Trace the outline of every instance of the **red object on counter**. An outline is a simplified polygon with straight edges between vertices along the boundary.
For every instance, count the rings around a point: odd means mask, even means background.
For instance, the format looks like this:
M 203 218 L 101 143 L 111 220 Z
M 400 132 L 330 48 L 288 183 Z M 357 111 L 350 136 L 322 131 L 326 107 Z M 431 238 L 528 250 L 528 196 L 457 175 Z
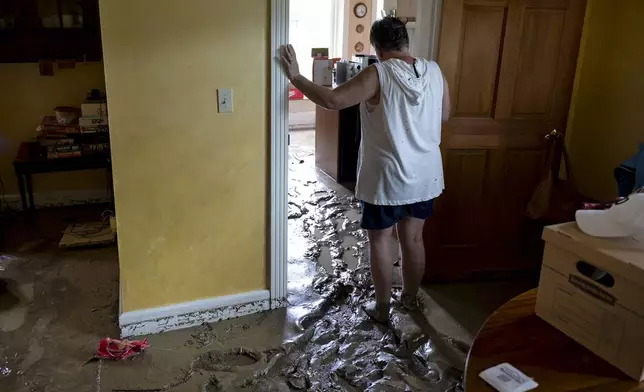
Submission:
M 294 87 L 290 87 L 292 88 L 289 88 L 289 100 L 300 100 L 304 99 L 304 97 L 303 93 L 302 93 Z
M 140 341 L 135 340 L 133 341 L 112 339 L 110 338 L 101 339 L 95 358 L 115 360 L 126 359 L 140 354 L 144 350 L 149 347 L 148 341 L 147 339 Z

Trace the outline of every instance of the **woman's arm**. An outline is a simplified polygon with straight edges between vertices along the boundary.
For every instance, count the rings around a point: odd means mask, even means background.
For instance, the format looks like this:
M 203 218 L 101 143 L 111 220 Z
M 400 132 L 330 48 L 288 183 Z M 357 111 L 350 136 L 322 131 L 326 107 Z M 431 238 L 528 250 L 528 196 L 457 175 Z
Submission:
M 340 110 L 368 100 L 374 97 L 378 94 L 380 89 L 377 69 L 372 65 L 361 72 L 355 77 L 335 89 L 330 89 L 326 87 L 315 84 L 300 74 L 295 52 L 290 44 L 281 48 L 281 62 L 286 75 L 294 86 L 304 95 L 316 104 L 326 109 L 333 110 Z

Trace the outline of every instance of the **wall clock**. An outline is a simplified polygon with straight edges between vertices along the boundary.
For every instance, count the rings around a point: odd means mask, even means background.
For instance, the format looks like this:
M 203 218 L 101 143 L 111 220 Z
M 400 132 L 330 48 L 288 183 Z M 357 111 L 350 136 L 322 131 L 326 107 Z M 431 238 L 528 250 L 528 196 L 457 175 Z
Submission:
M 361 53 L 364 49 L 364 44 L 361 42 L 357 42 L 354 47 L 354 49 L 357 53 Z
M 356 27 L 356 32 L 360 34 L 364 32 L 364 25 L 360 24 L 359 23 Z
M 357 18 L 363 18 L 367 15 L 368 9 L 366 4 L 361 2 L 361 3 L 356 4 L 353 10 L 354 14 Z

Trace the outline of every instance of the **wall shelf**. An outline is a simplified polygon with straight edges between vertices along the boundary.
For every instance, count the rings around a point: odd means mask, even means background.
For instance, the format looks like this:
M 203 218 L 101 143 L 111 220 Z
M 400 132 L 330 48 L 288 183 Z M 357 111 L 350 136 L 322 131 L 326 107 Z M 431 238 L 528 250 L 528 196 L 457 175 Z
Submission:
M 81 61 L 99 61 L 102 57 L 102 53 L 98 7 L 98 0 L 7 0 L 0 3 L 0 63 L 14 63 L 37 62 L 41 60 L 71 59 Z

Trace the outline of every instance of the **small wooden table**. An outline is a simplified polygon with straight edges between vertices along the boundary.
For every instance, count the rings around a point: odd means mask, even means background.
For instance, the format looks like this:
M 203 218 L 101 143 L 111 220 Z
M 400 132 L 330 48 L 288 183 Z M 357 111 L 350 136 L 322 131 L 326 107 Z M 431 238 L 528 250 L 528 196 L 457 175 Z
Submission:
M 109 176 L 111 176 L 111 157 L 110 153 L 99 153 L 77 157 L 54 159 L 48 160 L 42 154 L 40 144 L 36 142 L 28 142 L 21 145 L 18 155 L 13 163 L 14 169 L 18 182 L 23 211 L 35 208 L 33 195 L 32 174 L 72 171 L 102 169 L 107 170 Z
M 494 391 L 478 375 L 483 370 L 505 362 L 513 365 L 537 382 L 540 386 L 535 390 L 550 391 L 582 391 L 593 392 L 644 391 L 644 384 L 639 384 L 535 315 L 534 311 L 537 289 L 533 289 L 509 301 L 491 315 L 477 334 L 467 359 L 465 375 L 465 392 Z

